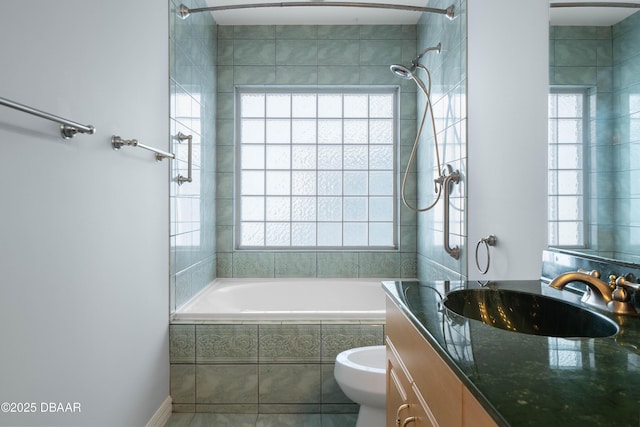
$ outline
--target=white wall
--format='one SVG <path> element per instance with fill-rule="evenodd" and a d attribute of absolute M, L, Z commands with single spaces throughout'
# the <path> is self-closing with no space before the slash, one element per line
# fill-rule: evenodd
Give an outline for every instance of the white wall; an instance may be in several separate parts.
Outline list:
<path fill-rule="evenodd" d="M 56 124 L 0 106 L 0 200 L 0 402 L 35 402 L 40 413 L 40 402 L 80 402 L 80 414 L 13 414 L 0 412 L 0 425 L 144 426 L 169 394 L 168 329 L 168 162 L 156 163 L 150 151 L 126 147 L 115 153 L 109 144 L 112 133 L 166 150 L 168 146 L 168 3 L 154 0 L 127 1 L 33 0 L 26 2 L 5 2 L 0 13 L 1 96 L 98 128 L 96 135 L 79 135 L 67 142 L 59 137 Z"/>
<path fill-rule="evenodd" d="M 468 161 L 466 183 L 468 190 L 468 270 L 470 279 L 486 278 L 499 279 L 534 279 L 540 277 L 542 251 L 546 246 L 546 187 L 548 60 L 548 2 L 537 0 L 468 0 Z M 491 250 L 491 268 L 487 276 L 481 276 L 475 265 L 475 246 L 479 239 L 495 233 L 499 244 Z"/>

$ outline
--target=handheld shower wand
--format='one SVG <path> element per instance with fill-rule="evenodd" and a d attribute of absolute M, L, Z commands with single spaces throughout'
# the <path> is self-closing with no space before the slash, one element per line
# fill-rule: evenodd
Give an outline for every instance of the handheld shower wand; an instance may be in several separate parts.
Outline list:
<path fill-rule="evenodd" d="M 413 80 L 424 94 L 426 98 L 427 102 L 425 106 L 411 153 L 407 165 L 402 182 L 401 193 L 402 200 L 406 207 L 415 212 L 423 212 L 432 209 L 438 202 L 441 196 L 444 186 L 445 176 L 442 171 L 440 160 L 436 125 L 430 96 L 431 88 L 431 78 L 429 70 L 418 61 L 429 51 L 434 51 L 441 52 L 441 43 L 435 46 L 427 48 L 420 52 L 411 62 L 410 68 L 397 64 L 390 65 L 390 70 L 400 78 Z M 437 196 L 435 201 L 426 208 L 419 208 L 411 206 L 407 200 L 406 195 L 406 185 L 410 169 L 414 161 L 417 150 L 419 140 L 421 136 L 427 112 L 428 109 L 431 114 L 431 118 L 436 160 L 437 160 L 438 176 L 434 181 Z M 420 69 L 426 73 L 428 80 L 428 89 L 424 83 L 416 74 L 417 69 Z"/>

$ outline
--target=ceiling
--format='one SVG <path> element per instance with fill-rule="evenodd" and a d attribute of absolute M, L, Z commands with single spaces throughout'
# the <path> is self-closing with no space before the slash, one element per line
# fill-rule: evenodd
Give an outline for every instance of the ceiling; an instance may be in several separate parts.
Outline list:
<path fill-rule="evenodd" d="M 353 8 L 343 7 L 324 7 L 285 7 L 239 9 L 224 11 L 218 11 L 213 14 L 217 23 L 221 25 L 324 25 L 328 24 L 337 25 L 373 25 L 380 24 L 397 25 L 406 24 L 415 25 L 422 14 L 418 12 L 402 11 L 386 9 Z M 639 10 L 637 9 L 592 7 L 582 7 L 578 8 L 550 8 L 550 21 L 552 25 L 586 25 L 609 26 L 616 23 Z M 370 3 L 383 3 L 427 7 L 436 7 L 429 5 L 429 0 L 351 0 Z M 240 4 L 274 3 L 274 0 L 206 0 L 208 7 Z M 603 0 L 549 0 L 550 3 L 591 2 L 603 2 Z M 517 13 L 517 2 L 514 2 L 514 13 Z M 614 4 L 614 0 L 604 0 Z"/>

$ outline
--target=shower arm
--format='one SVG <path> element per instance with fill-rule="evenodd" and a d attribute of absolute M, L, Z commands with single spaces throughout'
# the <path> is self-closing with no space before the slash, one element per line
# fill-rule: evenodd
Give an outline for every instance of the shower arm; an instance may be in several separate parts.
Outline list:
<path fill-rule="evenodd" d="M 211 12 L 240 9 L 261 8 L 294 7 L 352 7 L 401 10 L 408 11 L 433 13 L 446 15 L 450 19 L 455 18 L 455 7 L 452 5 L 445 9 L 405 5 L 401 5 L 382 3 L 348 2 L 311 1 L 309 2 L 291 2 L 269 3 L 242 4 L 195 8 L 189 8 L 183 4 L 179 5 L 178 14 L 182 19 L 186 19 L 191 13 L 195 13 L 207 11 Z"/>
<path fill-rule="evenodd" d="M 437 51 L 437 53 L 441 53 L 441 43 L 438 43 L 438 45 L 434 47 L 429 47 L 425 49 L 416 56 L 411 62 L 412 66 L 417 68 L 421 68 L 428 73 L 428 70 L 423 66 L 419 63 L 419 61 L 427 52 L 432 51 Z"/>

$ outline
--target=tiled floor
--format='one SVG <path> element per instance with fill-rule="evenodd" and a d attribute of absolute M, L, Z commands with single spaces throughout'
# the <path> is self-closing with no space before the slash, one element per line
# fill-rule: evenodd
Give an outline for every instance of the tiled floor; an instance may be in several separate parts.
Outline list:
<path fill-rule="evenodd" d="M 226 414 L 204 413 L 173 413 L 165 427 L 354 427 L 356 423 L 357 414 Z"/>

